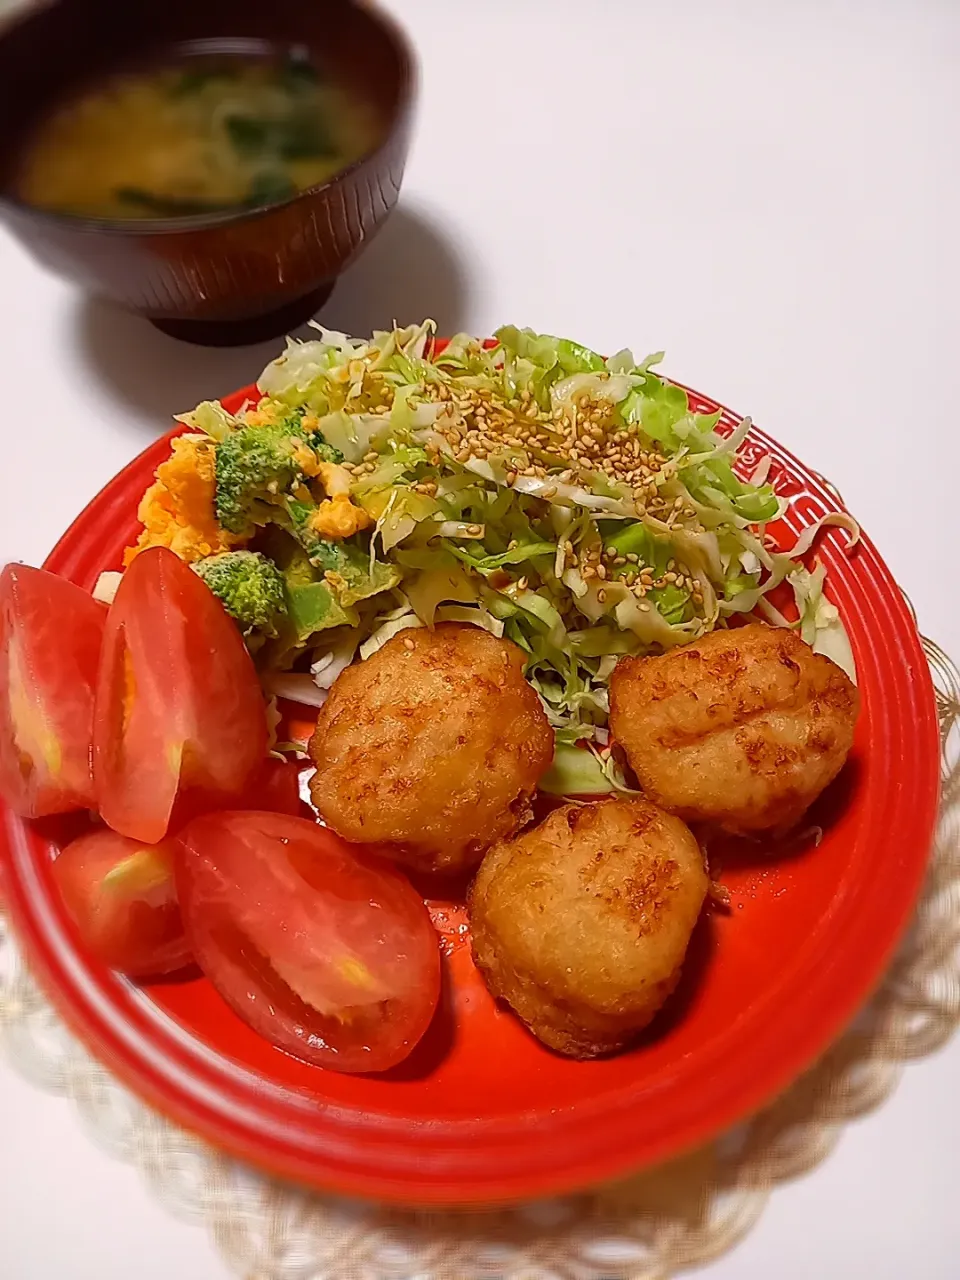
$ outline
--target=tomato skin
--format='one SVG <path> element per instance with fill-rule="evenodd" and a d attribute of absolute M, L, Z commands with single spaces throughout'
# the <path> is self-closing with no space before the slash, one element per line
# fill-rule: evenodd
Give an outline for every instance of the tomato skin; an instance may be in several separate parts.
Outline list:
<path fill-rule="evenodd" d="M 237 811 L 201 817 L 181 833 L 176 882 L 186 930 L 196 959 L 221 996 L 246 1023 L 277 1047 L 312 1064 L 350 1073 L 384 1071 L 406 1058 L 429 1026 L 440 996 L 440 944 L 422 899 L 398 870 L 367 855 L 314 822 L 277 814 Z"/>
<path fill-rule="evenodd" d="M 313 818 L 312 810 L 302 800 L 300 790 L 301 767 L 297 762 L 268 757 L 250 783 L 244 804 L 235 807 L 282 814 L 309 819 Z"/>
<path fill-rule="evenodd" d="M 266 755 L 267 733 L 265 706 L 255 669 L 236 626 L 201 579 L 173 553 L 164 548 L 151 548 L 138 555 L 124 574 L 107 618 L 97 689 L 94 723 L 94 773 L 101 815 L 111 828 L 140 841 L 155 843 L 194 814 L 238 801 Z"/>
<path fill-rule="evenodd" d="M 16 814 L 29 819 L 95 806 L 91 757 L 94 696 L 106 611 L 78 586 L 56 575 L 24 565 L 8 564 L 0 575 L 0 793 Z"/>
<path fill-rule="evenodd" d="M 180 970 L 192 960 L 177 901 L 174 872 L 175 850 L 172 843 L 148 846 L 102 828 L 78 838 L 65 847 L 53 865 L 53 875 L 85 946 L 104 963 L 133 977 L 155 977 Z"/>

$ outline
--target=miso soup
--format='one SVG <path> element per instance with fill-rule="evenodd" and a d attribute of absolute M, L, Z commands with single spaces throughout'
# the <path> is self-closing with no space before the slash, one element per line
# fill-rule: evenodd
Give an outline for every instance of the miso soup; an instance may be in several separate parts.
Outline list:
<path fill-rule="evenodd" d="M 53 112 L 40 124 L 26 148 L 14 187 L 19 199 L 38 207 L 69 214 L 121 219 L 187 216 L 270 203 L 325 181 L 369 152 L 380 141 L 381 123 L 375 106 L 334 81 L 304 56 L 195 55 L 141 71 L 116 74 Z"/>

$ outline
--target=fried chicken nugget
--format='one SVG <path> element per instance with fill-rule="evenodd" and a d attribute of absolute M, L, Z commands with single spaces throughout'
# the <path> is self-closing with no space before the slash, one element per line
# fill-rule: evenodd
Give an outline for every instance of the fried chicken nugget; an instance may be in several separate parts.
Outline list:
<path fill-rule="evenodd" d="M 695 642 L 654 657 L 620 659 L 610 680 L 611 728 L 616 741 L 622 746 L 646 796 L 687 821 L 710 822 L 735 835 L 789 830 L 841 770 L 851 748 L 859 706 L 858 690 L 844 672 L 828 658 L 814 653 L 794 631 L 757 624 L 713 632 Z"/>
<path fill-rule="evenodd" d="M 395 859 L 418 870 L 450 872 L 475 868 L 489 845 L 514 833 L 531 818 L 530 799 L 553 757 L 555 739 L 537 694 L 523 677 L 523 654 L 517 646 L 470 625 L 442 624 L 433 629 L 409 630 L 395 637 L 366 661 L 349 667 L 339 676 L 321 713 L 309 749 L 318 770 L 311 783 L 312 799 L 325 822 L 344 838 L 359 843 L 388 842 Z"/>
<path fill-rule="evenodd" d="M 650 1022 L 677 985 L 687 947 L 709 886 L 699 845 L 687 826 L 643 799 L 615 798 L 584 806 L 570 805 L 554 811 L 540 825 L 490 849 L 477 875 L 469 899 L 474 959 L 491 992 L 509 1003 L 537 1038 L 557 1052 L 579 1059 L 619 1051 Z"/>

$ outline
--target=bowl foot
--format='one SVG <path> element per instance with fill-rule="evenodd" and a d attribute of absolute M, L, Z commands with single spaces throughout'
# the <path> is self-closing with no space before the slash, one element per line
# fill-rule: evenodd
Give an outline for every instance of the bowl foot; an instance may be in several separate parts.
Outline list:
<path fill-rule="evenodd" d="M 201 345 L 221 347 L 250 345 L 283 336 L 312 318 L 332 294 L 335 281 L 328 281 L 304 296 L 266 314 L 237 320 L 150 319 L 153 325 L 166 334 L 180 340 Z"/>

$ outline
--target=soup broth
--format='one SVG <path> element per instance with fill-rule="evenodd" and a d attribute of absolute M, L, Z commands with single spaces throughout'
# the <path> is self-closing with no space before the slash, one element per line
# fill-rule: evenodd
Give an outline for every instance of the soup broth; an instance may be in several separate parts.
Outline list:
<path fill-rule="evenodd" d="M 121 219 L 187 216 L 270 203 L 327 180 L 374 148 L 382 132 L 376 107 L 330 79 L 307 58 L 294 55 L 281 58 L 234 55 L 193 56 L 148 70 L 118 74 L 56 110 L 39 126 L 25 153 L 15 187 L 18 198 L 35 206 L 69 214 Z"/>

